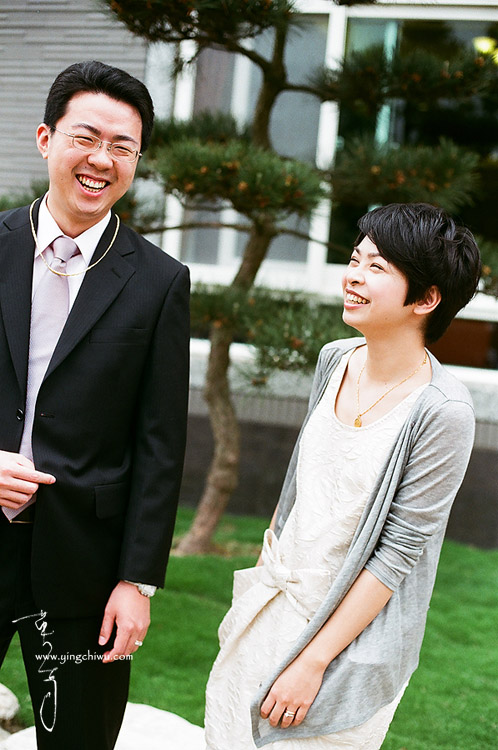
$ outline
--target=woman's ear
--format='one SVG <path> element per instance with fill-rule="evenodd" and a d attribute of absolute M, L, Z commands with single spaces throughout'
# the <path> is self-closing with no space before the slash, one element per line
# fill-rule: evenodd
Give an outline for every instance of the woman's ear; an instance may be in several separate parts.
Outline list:
<path fill-rule="evenodd" d="M 415 314 L 424 315 L 432 313 L 441 301 L 441 294 L 439 289 L 436 285 L 432 285 L 427 291 L 423 299 L 416 303 L 413 310 Z"/>

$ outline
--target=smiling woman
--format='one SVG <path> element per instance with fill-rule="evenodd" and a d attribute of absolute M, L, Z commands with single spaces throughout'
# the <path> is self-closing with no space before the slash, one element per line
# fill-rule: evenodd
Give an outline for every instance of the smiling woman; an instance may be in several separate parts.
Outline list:
<path fill-rule="evenodd" d="M 473 441 L 474 417 L 469 394 L 425 349 L 425 343 L 440 336 L 456 312 L 475 292 L 480 270 L 479 252 L 471 234 L 438 208 L 424 204 L 393 204 L 372 211 L 359 220 L 360 233 L 343 279 L 344 320 L 365 336 L 326 344 L 320 355 L 309 407 L 270 528 L 265 532 L 262 554 L 256 568 L 235 572 L 233 604 L 220 627 L 220 650 L 207 686 L 206 735 L 208 750 L 229 747 L 236 750 L 267 746 L 273 750 L 337 750 L 341 748 L 378 750 L 417 663 L 440 550 L 451 505 L 465 473 Z"/>

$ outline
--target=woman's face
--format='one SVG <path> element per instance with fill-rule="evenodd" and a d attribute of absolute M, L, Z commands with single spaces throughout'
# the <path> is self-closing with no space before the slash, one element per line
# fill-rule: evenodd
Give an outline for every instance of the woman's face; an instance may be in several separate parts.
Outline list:
<path fill-rule="evenodd" d="M 414 305 L 404 305 L 408 290 L 408 282 L 404 274 L 382 257 L 376 245 L 366 236 L 353 251 L 349 264 L 343 278 L 344 309 L 343 314 L 343 321 L 365 334 L 380 334 L 384 331 L 388 332 L 396 328 L 415 322 L 413 312 Z"/>

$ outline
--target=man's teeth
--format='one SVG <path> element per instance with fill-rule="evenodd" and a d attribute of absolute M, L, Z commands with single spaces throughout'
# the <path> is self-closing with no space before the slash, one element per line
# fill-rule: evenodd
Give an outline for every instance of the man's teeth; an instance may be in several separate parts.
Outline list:
<path fill-rule="evenodd" d="M 368 300 L 365 299 L 361 297 L 359 297 L 353 294 L 348 293 L 346 296 L 346 301 L 347 301 L 354 304 L 368 304 Z"/>
<path fill-rule="evenodd" d="M 97 181 L 85 176 L 79 176 L 77 178 L 82 185 L 91 190 L 95 190 L 97 191 L 102 189 L 106 186 L 107 182 L 105 181 Z"/>

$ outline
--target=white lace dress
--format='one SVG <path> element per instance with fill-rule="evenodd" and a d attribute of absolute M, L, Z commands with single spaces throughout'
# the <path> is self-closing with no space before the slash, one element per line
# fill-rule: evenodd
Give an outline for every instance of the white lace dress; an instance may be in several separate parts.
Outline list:
<path fill-rule="evenodd" d="M 232 605 L 219 628 L 220 651 L 212 669 L 207 686 L 205 726 L 206 750 L 255 750 L 251 729 L 250 704 L 262 681 L 284 658 L 324 598 L 345 557 L 368 497 L 390 448 L 417 397 L 425 386 L 420 387 L 386 415 L 372 424 L 359 428 L 343 425 L 335 415 L 335 398 L 349 358 L 348 352 L 334 371 L 325 392 L 303 431 L 299 451 L 296 500 L 279 540 L 269 528 L 264 535 L 263 566 L 235 571 Z M 313 738 L 290 738 L 265 745 L 266 750 L 379 750 L 403 693 L 404 688 L 396 699 L 360 726 Z"/>

